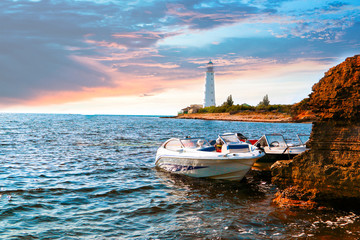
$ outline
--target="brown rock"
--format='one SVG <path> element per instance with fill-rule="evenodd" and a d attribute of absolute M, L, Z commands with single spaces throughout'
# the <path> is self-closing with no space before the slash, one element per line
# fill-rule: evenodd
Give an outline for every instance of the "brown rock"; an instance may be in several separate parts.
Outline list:
<path fill-rule="evenodd" d="M 305 202 L 302 206 L 313 207 L 317 205 L 311 204 L 307 201 L 320 203 L 337 202 L 342 199 L 351 199 L 360 202 L 360 88 L 360 55 L 348 59 L 344 62 L 335 67 L 331 68 L 319 82 L 314 85 L 309 104 L 319 120 L 313 126 L 309 144 L 310 150 L 296 157 L 292 161 L 276 163 L 272 167 L 272 181 L 278 186 L 280 190 L 274 201 L 283 207 L 287 203 L 291 206 L 292 200 Z"/>
<path fill-rule="evenodd" d="M 309 104 L 311 107 L 313 112 L 318 116 L 320 121 L 343 119 L 341 120 L 359 121 L 360 117 L 360 55 L 357 55 L 351 58 L 348 58 L 342 63 L 330 69 L 320 81 L 313 86 L 313 91 L 310 96 L 310 100 Z"/>
<path fill-rule="evenodd" d="M 291 187 L 287 188 L 283 191 L 280 192 L 280 191 L 276 193 L 274 200 L 273 198 L 273 203 L 274 203 L 281 207 L 286 208 L 292 208 L 309 209 L 313 209 L 318 208 L 320 207 L 318 203 L 312 200 L 316 194 L 316 190 L 304 191 L 303 189 L 299 189 L 296 185 L 295 187 Z"/>

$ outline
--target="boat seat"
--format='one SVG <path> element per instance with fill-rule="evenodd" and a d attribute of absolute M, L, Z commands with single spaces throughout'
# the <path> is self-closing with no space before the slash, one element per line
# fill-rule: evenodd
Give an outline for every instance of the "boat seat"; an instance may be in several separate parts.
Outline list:
<path fill-rule="evenodd" d="M 230 149 L 247 149 L 250 147 L 246 144 L 235 144 L 237 145 L 231 144 L 233 145 L 227 145 L 227 149 L 229 150 Z"/>
<path fill-rule="evenodd" d="M 209 146 L 211 147 L 206 147 L 198 149 L 198 151 L 205 151 L 210 152 L 215 151 L 215 147 L 213 146 Z"/>

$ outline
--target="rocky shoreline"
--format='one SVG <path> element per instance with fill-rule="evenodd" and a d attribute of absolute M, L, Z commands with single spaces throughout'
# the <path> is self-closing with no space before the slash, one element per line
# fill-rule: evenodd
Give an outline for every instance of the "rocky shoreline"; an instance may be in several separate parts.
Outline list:
<path fill-rule="evenodd" d="M 232 114 L 228 113 L 199 113 L 183 114 L 173 117 L 179 119 L 195 119 L 208 120 L 231 121 L 255 122 L 265 122 L 284 123 L 295 122 L 290 115 L 284 113 L 262 112 L 243 112 L 241 113 Z"/>
<path fill-rule="evenodd" d="M 319 82 L 313 86 L 313 91 L 310 96 L 310 108 L 317 115 L 318 121 L 314 123 L 309 143 L 310 150 L 288 161 L 279 161 L 272 166 L 272 182 L 278 186 L 279 190 L 273 202 L 283 207 L 317 208 L 335 203 L 339 207 L 360 208 L 360 101 L 360 54 L 347 59 L 336 67 L 331 68 Z"/>

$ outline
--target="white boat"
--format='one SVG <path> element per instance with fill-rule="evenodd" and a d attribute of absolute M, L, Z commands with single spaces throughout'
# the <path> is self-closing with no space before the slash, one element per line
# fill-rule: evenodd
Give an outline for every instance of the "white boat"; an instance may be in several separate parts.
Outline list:
<path fill-rule="evenodd" d="M 181 174 L 193 177 L 200 177 L 216 179 L 235 180 L 241 180 L 250 169 L 256 161 L 258 159 L 265 155 L 264 153 L 252 145 L 242 142 L 233 134 L 222 134 L 217 138 L 223 142 L 222 147 L 218 150 L 207 142 L 204 138 L 182 138 L 184 139 L 174 138 L 170 139 L 163 143 L 157 151 L 155 165 L 161 169 L 177 174 Z"/>
<path fill-rule="evenodd" d="M 278 160 L 287 160 L 291 159 L 295 156 L 307 150 L 306 143 L 309 139 L 309 134 L 297 134 L 299 142 L 298 144 L 291 144 L 287 143 L 283 136 L 280 134 L 264 134 L 254 145 L 265 152 L 265 156 L 257 161 L 260 162 L 274 162 Z"/>

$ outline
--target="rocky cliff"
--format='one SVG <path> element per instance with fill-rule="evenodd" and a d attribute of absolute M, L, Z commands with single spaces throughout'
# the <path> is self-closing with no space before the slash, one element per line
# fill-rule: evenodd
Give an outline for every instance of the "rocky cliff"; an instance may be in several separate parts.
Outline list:
<path fill-rule="evenodd" d="M 309 142 L 310 150 L 296 157 L 291 161 L 284 161 L 278 162 L 272 166 L 272 180 L 280 189 L 273 201 L 280 205 L 313 208 L 328 203 L 342 201 L 351 199 L 360 204 L 360 54 L 347 59 L 342 63 L 330 69 L 320 81 L 314 85 L 308 102 L 312 112 L 316 114 L 317 120 L 314 124 Z"/>

